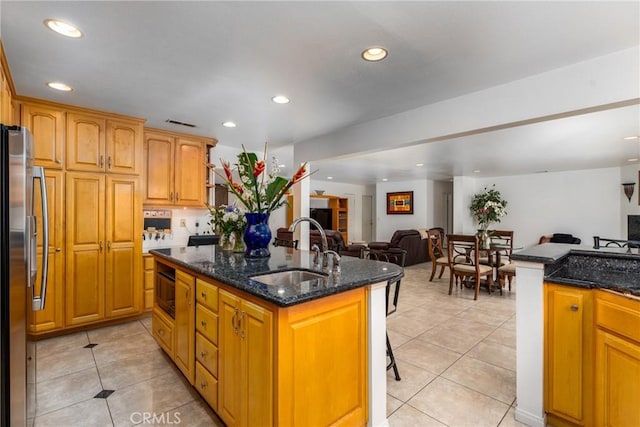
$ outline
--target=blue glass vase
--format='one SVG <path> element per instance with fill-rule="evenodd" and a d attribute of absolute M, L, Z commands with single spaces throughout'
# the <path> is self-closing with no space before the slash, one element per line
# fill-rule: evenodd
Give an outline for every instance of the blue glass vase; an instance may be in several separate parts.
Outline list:
<path fill-rule="evenodd" d="M 270 256 L 270 252 L 268 248 L 272 235 L 268 224 L 269 214 L 267 213 L 245 213 L 247 221 L 247 226 L 244 233 L 243 239 L 246 245 L 245 257 L 255 258 L 268 257 Z"/>

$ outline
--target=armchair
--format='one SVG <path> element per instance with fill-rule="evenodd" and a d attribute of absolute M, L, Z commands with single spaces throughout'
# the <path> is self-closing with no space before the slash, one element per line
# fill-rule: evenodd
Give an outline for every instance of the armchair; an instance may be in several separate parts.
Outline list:
<path fill-rule="evenodd" d="M 371 242 L 367 245 L 371 251 L 385 251 L 393 248 L 402 249 L 407 251 L 405 266 L 408 266 L 429 261 L 429 257 L 427 243 L 427 238 L 423 239 L 419 231 L 412 229 L 408 229 L 406 230 L 396 230 L 389 242 Z"/>

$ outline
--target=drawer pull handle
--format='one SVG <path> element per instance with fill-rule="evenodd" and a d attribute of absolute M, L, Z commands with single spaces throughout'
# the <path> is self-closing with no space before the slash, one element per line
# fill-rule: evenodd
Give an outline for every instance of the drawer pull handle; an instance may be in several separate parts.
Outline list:
<path fill-rule="evenodd" d="M 207 322 L 205 320 L 201 320 L 201 324 L 204 328 L 205 327 L 207 326 Z"/>
<path fill-rule="evenodd" d="M 205 359 L 204 358 L 206 357 L 207 353 L 205 351 L 201 351 L 201 358 Z"/>
<path fill-rule="evenodd" d="M 578 311 L 578 305 L 574 304 L 570 306 L 571 310 L 572 311 Z"/>
<path fill-rule="evenodd" d="M 200 385 L 201 389 L 205 389 L 207 386 L 208 385 L 204 382 L 200 382 L 202 383 Z"/>

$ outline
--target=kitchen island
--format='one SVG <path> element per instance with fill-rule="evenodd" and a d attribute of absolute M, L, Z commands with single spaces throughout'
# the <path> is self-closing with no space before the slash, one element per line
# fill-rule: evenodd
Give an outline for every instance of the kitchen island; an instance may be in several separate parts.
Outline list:
<path fill-rule="evenodd" d="M 313 253 L 281 247 L 272 248 L 269 258 L 246 258 L 241 254 L 221 250 L 218 245 L 154 250 L 156 284 L 175 280 L 175 301 L 164 304 L 153 304 L 153 334 L 159 344 L 185 376 L 227 425 L 386 425 L 386 352 L 385 289 L 387 281 L 402 278 L 403 269 L 393 264 L 348 257 L 341 257 L 339 274 L 314 266 Z M 284 271 L 304 272 L 307 276 L 294 283 L 280 282 L 269 284 L 256 277 Z M 156 301 L 163 301 L 159 292 Z"/>
<path fill-rule="evenodd" d="M 548 243 L 529 248 L 511 256 L 516 264 L 517 287 L 516 302 L 517 407 L 515 419 L 532 426 L 557 425 L 640 425 L 640 408 L 637 404 L 640 399 L 640 256 L 637 248 L 594 248 L 587 246 Z"/>

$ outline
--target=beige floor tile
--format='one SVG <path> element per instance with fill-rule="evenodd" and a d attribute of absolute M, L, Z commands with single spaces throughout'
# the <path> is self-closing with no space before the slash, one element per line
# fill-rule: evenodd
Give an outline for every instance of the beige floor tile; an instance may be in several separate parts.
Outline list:
<path fill-rule="evenodd" d="M 415 339 L 397 348 L 394 352 L 396 359 L 402 362 L 407 362 L 422 368 L 434 374 L 438 375 L 444 371 L 456 361 L 462 354 L 431 344 Z M 397 364 L 401 367 L 401 362 Z"/>
<path fill-rule="evenodd" d="M 438 345 L 459 353 L 465 353 L 483 339 L 483 337 L 474 336 L 461 329 L 459 325 L 449 323 L 445 325 L 440 325 L 433 328 L 418 336 L 417 339 L 429 343 Z"/>
<path fill-rule="evenodd" d="M 35 418 L 35 427 L 111 427 L 113 426 L 107 404 L 105 399 L 93 398 Z"/>
<path fill-rule="evenodd" d="M 512 314 L 505 314 L 503 313 L 486 311 L 480 308 L 476 307 L 472 307 L 457 315 L 457 317 L 466 321 L 467 322 L 473 321 L 474 322 L 480 322 L 497 327 L 499 326 L 512 316 Z"/>
<path fill-rule="evenodd" d="M 436 377 L 436 375 L 424 369 L 407 362 L 396 360 L 401 380 L 396 382 L 393 370 L 387 370 L 387 393 L 397 399 L 406 402 Z"/>
<path fill-rule="evenodd" d="M 393 350 L 399 347 L 405 343 L 413 339 L 412 337 L 406 335 L 391 329 L 388 329 L 387 333 Z"/>
<path fill-rule="evenodd" d="M 511 407 L 499 425 L 501 427 L 519 427 L 526 426 L 526 424 L 521 423 L 515 419 L 515 408 Z"/>
<path fill-rule="evenodd" d="M 445 425 L 432 418 L 415 408 L 407 404 L 405 404 L 391 415 L 388 419 L 389 425 L 393 427 L 441 427 Z"/>
<path fill-rule="evenodd" d="M 515 372 L 507 369 L 501 368 L 474 358 L 469 356 L 464 356 L 442 374 L 443 377 L 474 390 L 489 396 L 508 405 L 512 403 L 516 394 L 516 379 Z"/>
<path fill-rule="evenodd" d="M 104 389 L 118 390 L 127 386 L 133 384 L 173 372 L 172 363 L 168 357 L 166 357 L 161 349 L 157 348 L 150 351 L 138 354 L 130 358 L 117 360 L 117 361 L 99 367 L 98 370 Z"/>
<path fill-rule="evenodd" d="M 37 366 L 36 371 L 37 383 L 73 373 L 85 370 L 89 368 L 95 367 L 95 363 L 91 349 L 79 347 L 42 355 L 36 358 Z"/>
<path fill-rule="evenodd" d="M 446 425 L 453 426 L 497 426 L 500 421 L 508 410 L 509 406 L 485 395 L 440 377 L 436 379 L 409 401 L 409 405 L 414 407 Z"/>
<path fill-rule="evenodd" d="M 394 412 L 404 404 L 403 402 L 389 395 L 387 395 L 386 412 L 387 418 Z"/>
<path fill-rule="evenodd" d="M 86 331 L 76 333 L 42 340 L 36 343 L 36 351 L 38 357 L 45 357 L 48 355 L 53 354 L 70 349 L 79 349 L 89 344 L 89 340 Z"/>
<path fill-rule="evenodd" d="M 434 326 L 435 325 L 427 324 L 422 320 L 412 317 L 406 312 L 387 318 L 387 330 L 392 330 L 414 338 Z"/>
<path fill-rule="evenodd" d="M 103 344 L 107 342 L 142 333 L 148 333 L 140 321 L 136 320 L 125 323 L 91 330 L 87 331 L 91 343 Z"/>
<path fill-rule="evenodd" d="M 486 341 L 501 344 L 509 347 L 516 348 L 516 337 L 515 330 L 504 326 L 501 326 L 492 333 L 486 338 Z"/>
<path fill-rule="evenodd" d="M 489 341 L 483 341 L 479 343 L 467 353 L 470 356 L 488 363 L 514 371 L 516 370 L 516 352 L 515 348 Z"/>
<path fill-rule="evenodd" d="M 91 399 L 102 390 L 97 371 L 95 366 L 86 370 L 42 382 L 37 385 L 37 404 L 36 415 L 37 417 L 62 408 Z"/>
<path fill-rule="evenodd" d="M 151 334 L 152 334 L 152 319 L 151 314 L 140 319 L 140 321 L 147 331 Z"/>
<path fill-rule="evenodd" d="M 124 336 L 112 339 L 105 342 L 101 343 L 92 349 L 98 368 L 106 365 L 123 359 L 127 359 L 146 352 L 159 348 L 154 338 L 140 325 L 144 332 L 136 334 Z"/>
<path fill-rule="evenodd" d="M 196 395 L 190 386 L 181 378 L 179 373 L 172 372 L 149 380 L 137 383 L 114 392 L 107 400 L 115 426 L 128 426 L 134 423 L 131 419 L 133 414 L 144 413 L 159 414 L 176 409 L 194 400 Z"/>
<path fill-rule="evenodd" d="M 224 424 L 204 402 L 198 399 L 172 410 L 163 413 L 165 419 L 153 423 L 153 427 L 175 427 L 179 426 L 198 427 L 224 427 Z M 144 422 L 135 425 L 145 426 Z"/>

